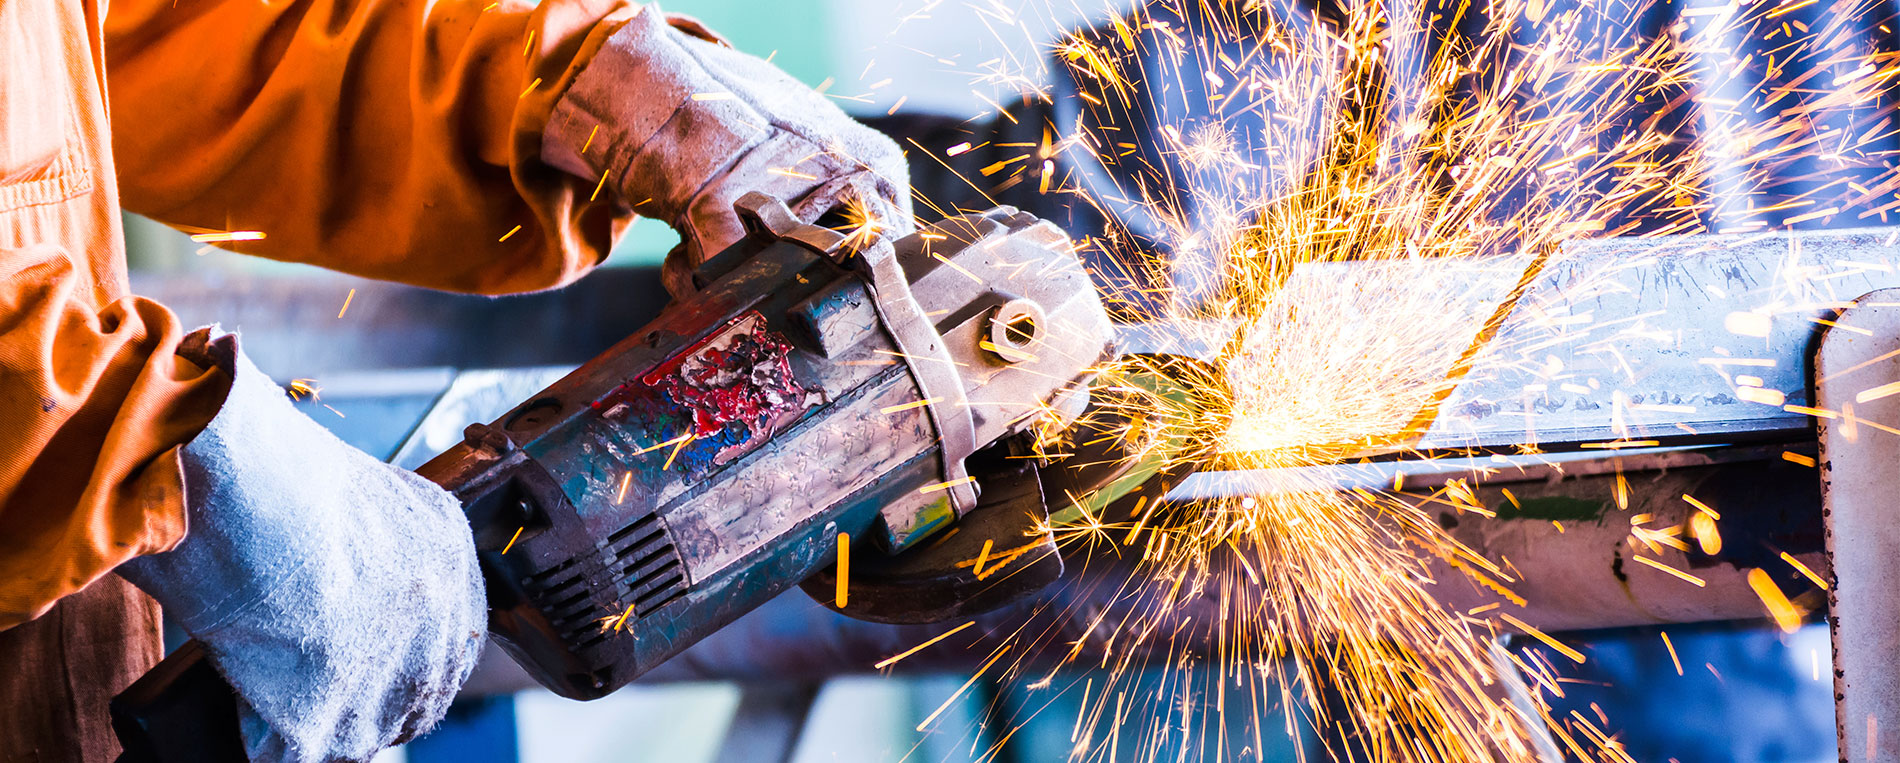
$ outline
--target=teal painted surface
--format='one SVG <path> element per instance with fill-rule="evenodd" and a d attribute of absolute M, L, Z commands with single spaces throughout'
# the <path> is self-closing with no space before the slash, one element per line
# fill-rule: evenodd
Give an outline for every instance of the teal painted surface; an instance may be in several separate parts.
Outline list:
<path fill-rule="evenodd" d="M 887 524 L 883 524 L 886 545 L 895 552 L 906 550 L 919 541 L 932 536 L 939 530 L 948 526 L 956 517 L 951 507 L 948 495 L 922 508 L 912 519 L 916 520 L 910 527 L 892 528 Z"/>

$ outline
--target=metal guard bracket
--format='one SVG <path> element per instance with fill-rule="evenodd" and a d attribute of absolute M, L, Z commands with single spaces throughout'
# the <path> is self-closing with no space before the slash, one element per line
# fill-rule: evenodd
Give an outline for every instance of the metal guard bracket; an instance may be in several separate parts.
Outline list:
<path fill-rule="evenodd" d="M 862 248 L 848 247 L 846 237 L 820 226 L 798 222 L 784 202 L 757 191 L 744 194 L 734 206 L 749 233 L 795 242 L 842 265 L 864 271 L 878 316 L 892 337 L 924 399 L 930 401 L 924 406 L 939 436 L 946 489 L 957 516 L 963 516 L 977 506 L 977 490 L 964 462 L 979 447 L 963 381 L 945 342 L 914 297 L 891 242 L 880 237 Z"/>

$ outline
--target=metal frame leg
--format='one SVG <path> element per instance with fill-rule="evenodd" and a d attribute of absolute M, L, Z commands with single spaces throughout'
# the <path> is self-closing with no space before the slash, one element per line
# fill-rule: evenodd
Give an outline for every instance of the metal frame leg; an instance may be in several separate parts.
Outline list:
<path fill-rule="evenodd" d="M 1837 322 L 1857 330 L 1830 329 L 1822 337 L 1815 364 L 1817 406 L 1840 414 L 1836 419 L 1819 419 L 1821 480 L 1827 545 L 1833 580 L 1829 593 L 1838 738 L 1840 760 L 1900 761 L 1900 671 L 1893 666 L 1900 651 L 1900 475 L 1900 440 L 1863 422 L 1900 423 L 1900 395 L 1856 400 L 1862 392 L 1900 379 L 1900 288 L 1871 292 L 1842 314 Z"/>
<path fill-rule="evenodd" d="M 821 685 L 810 683 L 788 683 L 781 684 L 741 684 L 741 696 L 716 760 L 720 763 L 779 763 L 791 760 Z"/>

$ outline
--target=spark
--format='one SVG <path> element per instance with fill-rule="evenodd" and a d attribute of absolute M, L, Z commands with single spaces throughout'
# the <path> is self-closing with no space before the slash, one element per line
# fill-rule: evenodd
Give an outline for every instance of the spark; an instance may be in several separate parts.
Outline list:
<path fill-rule="evenodd" d="M 942 641 L 957 633 L 975 625 L 975 621 L 968 621 L 963 624 L 931 638 L 911 648 L 877 663 L 873 666 L 875 670 L 881 670 Z"/>
<path fill-rule="evenodd" d="M 599 195 L 605 184 L 608 180 L 610 172 L 604 170 L 599 181 L 597 183 L 596 187 L 590 195 L 589 202 L 595 201 Z"/>
<path fill-rule="evenodd" d="M 1500 613 L 1498 617 L 1519 630 L 1537 639 L 1575 662 L 1580 664 L 1585 662 L 1585 657 L 1581 653 L 1539 630 L 1527 624 L 1507 613 Z"/>
<path fill-rule="evenodd" d="M 983 280 L 962 266 L 951 260 L 946 258 L 939 254 L 932 252 L 932 257 L 955 270 L 979 285 L 984 284 Z"/>
<path fill-rule="evenodd" d="M 918 490 L 919 494 L 928 494 L 953 488 L 961 485 L 973 483 L 976 479 L 970 476 L 966 476 L 958 479 L 928 485 Z"/>
<path fill-rule="evenodd" d="M 837 549 L 836 582 L 834 602 L 836 607 L 840 609 L 846 608 L 848 603 L 848 597 L 850 566 L 850 544 L 851 538 L 848 533 L 840 532 L 837 536 Z"/>
<path fill-rule="evenodd" d="M 242 231 L 223 231 L 192 234 L 188 238 L 197 243 L 220 243 L 262 240 L 267 237 L 263 231 L 249 230 Z"/>
<path fill-rule="evenodd" d="M 1809 567 L 1787 552 L 1780 552 L 1780 558 L 1782 559 L 1821 590 L 1829 590 L 1829 584 Z"/>
<path fill-rule="evenodd" d="M 985 673 L 1001 658 L 1010 651 L 1012 645 L 1006 644 L 998 650 L 962 685 L 941 705 L 918 724 L 915 730 L 921 732 L 927 728 Z"/>
<path fill-rule="evenodd" d="M 1896 381 L 1870 388 L 1857 393 L 1854 402 L 1862 404 L 1891 396 L 1900 392 L 1900 381 Z"/>
<path fill-rule="evenodd" d="M 693 440 L 696 437 L 690 433 L 680 438 L 676 438 L 676 442 L 662 466 L 661 471 L 667 471 L 686 444 Z"/>
<path fill-rule="evenodd" d="M 1877 716 L 1871 713 L 1866 718 L 1866 760 L 1878 760 L 1878 742 L 1879 730 Z"/>
<path fill-rule="evenodd" d="M 651 446 L 645 446 L 640 448 L 635 451 L 634 455 L 643 455 L 646 453 L 669 447 L 676 446 L 694 437 L 693 433 L 689 432 Z"/>
<path fill-rule="evenodd" d="M 305 378 L 293 378 L 289 383 L 287 391 L 293 400 L 300 400 L 307 396 L 314 400 L 319 399 L 322 389 L 315 379 Z"/>
<path fill-rule="evenodd" d="M 1635 561 L 1664 572 L 1690 583 L 1700 588 L 1706 586 L 1706 581 L 1700 578 L 1643 556 L 1637 555 L 1632 557 Z"/>
<path fill-rule="evenodd" d="M 1689 526 L 1693 537 L 1697 540 L 1700 548 L 1704 554 L 1712 556 L 1720 553 L 1722 546 L 1722 539 L 1715 519 L 1706 513 L 1698 512 L 1691 517 Z"/>
<path fill-rule="evenodd" d="M 978 344 L 979 348 L 996 354 L 1008 360 L 1025 362 L 1037 360 L 1034 355 L 1018 348 L 996 344 L 988 340 L 980 340 Z"/>
<path fill-rule="evenodd" d="M 886 414 L 890 414 L 914 409 L 935 404 L 942 399 L 935 396 L 914 401 L 892 405 L 882 408 L 880 412 Z"/>
<path fill-rule="evenodd" d="M 356 289 L 351 287 L 346 295 L 346 298 L 337 316 L 338 319 L 341 319 L 347 311 L 353 299 Z"/>
<path fill-rule="evenodd" d="M 1757 387 L 1738 387 L 1735 391 L 1736 397 L 1746 401 L 1779 407 L 1785 404 L 1785 394 L 1781 391 Z"/>
<path fill-rule="evenodd" d="M 520 537 L 525 530 L 525 525 L 516 531 L 511 538 L 502 551 L 501 554 L 505 555 L 510 551 L 515 543 Z"/>
<path fill-rule="evenodd" d="M 1012 105 L 1055 96 L 1025 85 L 1018 98 L 989 99 L 996 115 L 1043 139 L 914 148 L 987 198 L 1013 187 L 1068 195 L 1112 218 L 1131 208 L 1152 221 L 1150 234 L 1116 230 L 1077 245 L 1097 262 L 1124 263 L 1144 286 L 1110 307 L 1174 326 L 1213 351 L 1203 366 L 1147 355 L 1106 362 L 1092 391 L 1099 426 L 1078 428 L 1145 461 L 1241 474 L 1230 496 L 1164 504 L 1145 496 L 1113 514 L 1080 495 L 1047 522 L 1063 549 L 1121 555 L 1130 571 L 1105 583 L 1122 609 L 1071 614 L 1113 648 L 1085 658 L 1081 642 L 1044 644 L 1073 665 L 1106 669 L 1077 716 L 1073 759 L 1095 759 L 1161 758 L 1158 738 L 1093 733 L 1097 724 L 1119 727 L 1145 709 L 1180 717 L 1193 695 L 1210 697 L 1217 716 L 1236 712 L 1229 690 L 1253 706 L 1303 707 L 1301 723 L 1359 740 L 1355 761 L 1534 761 L 1531 735 L 1547 730 L 1580 759 L 1628 760 L 1603 720 L 1552 712 L 1528 718 L 1480 689 L 1506 677 L 1491 658 L 1488 613 L 1580 664 L 1585 656 L 1502 609 L 1525 604 L 1511 560 L 1487 558 L 1438 525 L 1439 506 L 1477 523 L 1533 500 L 1471 480 L 1429 490 L 1395 472 L 1387 489 L 1341 490 L 1308 468 L 1414 455 L 1423 434 L 1460 413 L 1440 409 L 1459 381 L 1514 365 L 1539 372 L 1526 400 L 1608 404 L 1620 417 L 1611 440 L 1581 444 L 1603 460 L 1661 442 L 1640 415 L 1694 415 L 1697 406 L 1625 393 L 1616 380 L 1567 369 L 1547 349 L 1565 343 L 1611 354 L 1633 341 L 1669 341 L 1648 328 L 1517 301 L 1537 274 L 1566 263 L 1565 243 L 1586 237 L 1762 230 L 1849 209 L 1824 195 L 1719 197 L 1727 172 L 1752 185 L 1816 149 L 1880 169 L 1882 177 L 1854 176 L 1864 197 L 1894 192 L 1888 161 L 1834 145 L 1882 129 L 1890 108 L 1829 139 L 1817 128 L 1830 109 L 1879 100 L 1885 61 L 1837 49 L 1818 31 L 1777 47 L 1774 67 L 1805 57 L 1828 59 L 1841 80 L 1747 94 L 1704 85 L 1712 43 L 1758 39 L 1812 0 L 1685 10 L 1695 25 L 1645 37 L 1605 33 L 1644 7 L 1612 4 L 1580 13 L 1539 2 L 1492 4 L 1455 36 L 1404 19 L 1461 16 L 1468 6 L 1428 0 L 1394 6 L 1352 1 L 1323 23 L 1281 4 L 1161 3 L 1196 20 L 1192 29 L 1147 12 L 1114 17 L 1095 32 L 1063 35 L 1050 50 L 1080 88 L 1065 124 L 1037 125 Z M 1794 402 L 1765 384 L 1778 362 L 1719 351 L 1695 361 L 1746 400 L 1798 415 L 1862 420 Z M 1808 274 L 1789 299 L 1732 312 L 1718 325 L 1751 347 L 1794 324 L 1790 306 L 1840 303 Z M 1631 526 L 1631 547 L 1720 553 L 1717 509 L 1683 493 L 1694 512 L 1678 527 Z M 1440 607 L 1425 582 L 1462 578 L 1500 600 L 1461 613 Z M 1164 665 L 1180 693 L 1131 691 L 1131 677 L 1142 665 Z M 1124 177 L 1115 188 L 1074 187 L 1072 158 Z M 991 84 L 1027 83 L 1015 62 L 997 59 L 975 73 Z M 1627 288 L 1613 266 L 1573 287 L 1583 296 Z M 1157 81 L 1193 84 L 1166 91 L 1173 110 L 1156 115 L 1143 91 Z M 1695 124 L 1724 139 L 1702 146 L 1660 123 Z M 1503 317 L 1527 316 L 1542 336 L 1501 335 Z M 1561 696 L 1554 669 L 1521 667 L 1549 695 Z M 1086 443 L 1055 438 L 1037 445 L 1052 461 Z M 1704 580 L 1646 556 L 1637 561 L 1697 586 Z M 1629 506 L 1631 481 L 1617 472 L 1617 504 Z M 981 171 L 964 173 L 943 159 L 960 155 Z M 1156 126 L 1149 138 L 1122 129 L 1130 121 Z M 1210 654 L 1181 647 L 1192 638 L 1213 645 Z M 987 549 L 972 567 L 1000 568 Z M 1339 700 L 1315 702 L 1322 685 Z M 1648 371 L 1627 361 L 1628 379 Z"/>
<path fill-rule="evenodd" d="M 1701 501 L 1686 493 L 1680 496 L 1682 500 L 1694 507 L 1696 510 L 1708 516 L 1712 519 L 1717 520 L 1721 519 L 1721 514 L 1713 508 Z"/>
<path fill-rule="evenodd" d="M 1747 577 L 1748 582 L 1780 629 L 1785 633 L 1792 633 L 1800 628 L 1802 613 L 1782 592 L 1766 571 L 1757 568 L 1749 570 Z"/>
<path fill-rule="evenodd" d="M 1800 415 L 1805 415 L 1817 418 L 1830 420 L 1839 417 L 1836 412 L 1814 407 L 1792 404 L 1783 405 L 1783 411 Z"/>

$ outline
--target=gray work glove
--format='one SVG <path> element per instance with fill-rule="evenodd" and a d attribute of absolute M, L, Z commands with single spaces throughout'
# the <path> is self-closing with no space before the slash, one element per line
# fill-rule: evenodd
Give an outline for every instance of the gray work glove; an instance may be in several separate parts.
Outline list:
<path fill-rule="evenodd" d="M 350 447 L 293 407 L 284 392 L 237 351 L 235 336 L 227 335 L 195 349 L 235 377 L 225 405 L 203 432 L 182 448 L 188 527 L 186 538 L 173 550 L 122 564 L 120 573 L 150 594 L 200 642 L 239 695 L 245 748 L 253 760 L 317 761 L 360 760 L 429 729 L 441 717 L 478 658 L 486 628 L 486 604 L 470 531 L 456 499 L 435 484 Z"/>
<path fill-rule="evenodd" d="M 690 269 L 744 237 L 732 204 L 747 191 L 760 191 L 786 201 L 796 217 L 808 223 L 835 209 L 870 227 L 848 232 L 894 238 L 915 230 L 903 151 L 891 140 L 853 120 L 825 97 L 767 62 L 704 37 L 709 34 L 688 19 L 669 19 L 651 5 L 611 35 L 557 103 L 544 133 L 542 155 L 550 164 L 594 181 L 603 178 L 637 214 L 665 221 L 681 234 L 682 244 L 667 261 L 666 284 L 676 296 L 691 292 Z"/>

